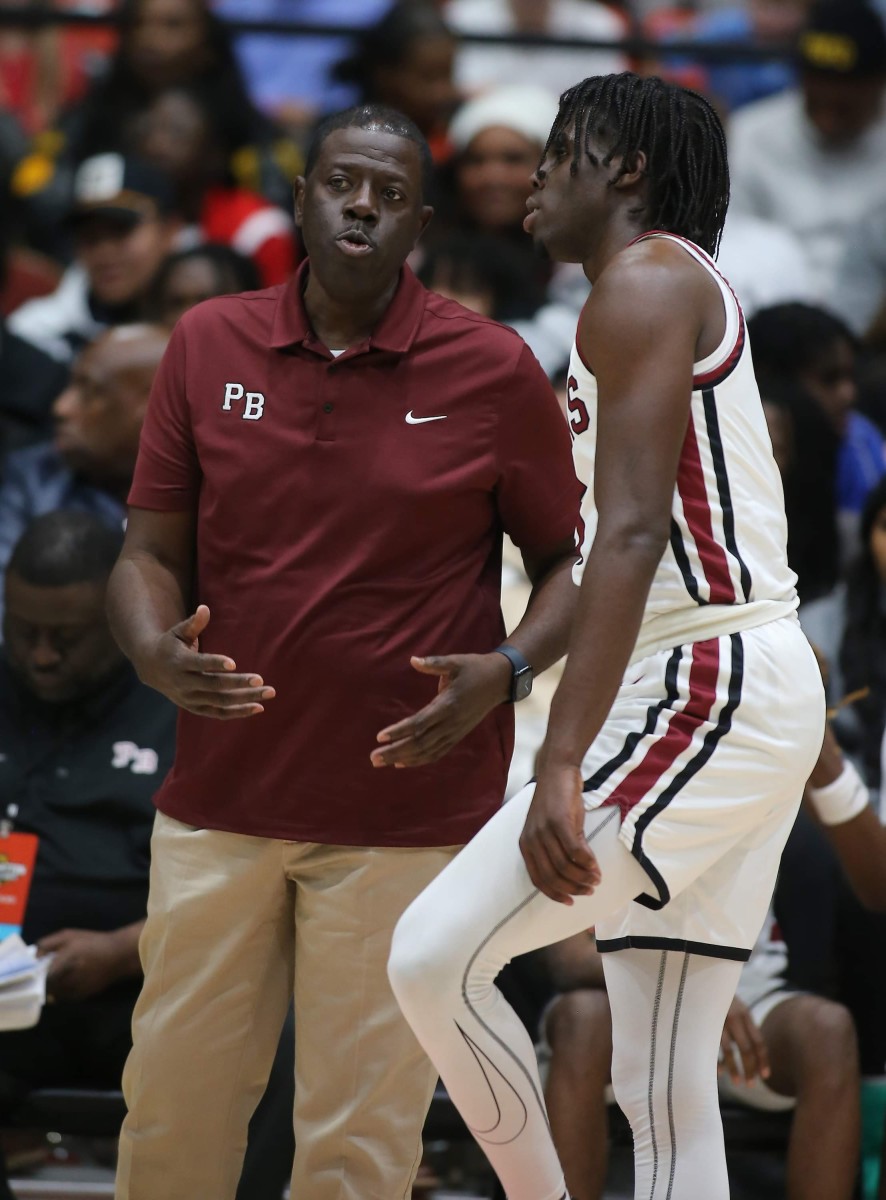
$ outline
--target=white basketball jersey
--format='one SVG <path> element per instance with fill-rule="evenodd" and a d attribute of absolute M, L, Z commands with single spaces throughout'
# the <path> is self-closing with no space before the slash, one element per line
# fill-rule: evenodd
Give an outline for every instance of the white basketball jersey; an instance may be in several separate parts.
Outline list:
<path fill-rule="evenodd" d="M 663 237 L 680 245 L 710 273 L 721 291 L 726 312 L 726 332 L 718 349 L 694 367 L 689 423 L 681 455 L 671 511 L 671 538 L 654 576 L 632 662 L 664 648 L 752 628 L 797 609 L 796 578 L 787 563 L 787 530 L 781 481 L 774 457 L 753 369 L 743 313 L 732 291 L 707 254 L 693 244 L 674 235 L 655 232 L 647 237 Z M 578 539 L 582 555 L 575 569 L 575 582 L 580 583 L 597 525 L 594 485 L 598 388 L 593 374 L 573 345 L 568 384 L 568 415 L 573 437 L 573 456 L 578 479 L 585 485 Z"/>

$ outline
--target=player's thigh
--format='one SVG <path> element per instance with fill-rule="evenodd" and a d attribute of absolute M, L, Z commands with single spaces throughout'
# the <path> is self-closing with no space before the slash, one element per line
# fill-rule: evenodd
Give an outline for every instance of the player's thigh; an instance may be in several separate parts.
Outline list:
<path fill-rule="evenodd" d="M 409 908 L 396 930 L 391 963 L 392 979 L 402 987 L 421 980 L 430 999 L 437 984 L 459 983 L 471 974 L 490 981 L 512 957 L 556 942 L 591 927 L 600 916 L 624 906 L 650 884 L 647 875 L 618 840 L 618 809 L 587 813 L 584 832 L 601 868 L 601 881 L 592 895 L 575 897 L 572 905 L 555 902 L 543 895 L 531 881 L 518 844 L 535 788 L 530 785 L 509 801 Z"/>

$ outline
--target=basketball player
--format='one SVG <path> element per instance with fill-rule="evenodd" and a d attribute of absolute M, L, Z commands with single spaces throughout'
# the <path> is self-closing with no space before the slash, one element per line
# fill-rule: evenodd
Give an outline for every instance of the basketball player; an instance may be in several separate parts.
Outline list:
<path fill-rule="evenodd" d="M 401 1006 L 513 1200 L 559 1200 L 567 1194 L 548 1128 L 530 1039 L 493 984 L 498 971 L 512 957 L 595 925 L 613 1011 L 613 1086 L 635 1136 L 636 1196 L 645 1200 L 727 1200 L 728 1186 L 717 1098 L 717 1055 L 724 1018 L 768 907 L 781 851 L 823 740 L 824 695 L 815 658 L 797 623 L 795 580 L 787 565 L 783 496 L 756 386 L 741 308 L 713 263 L 729 198 L 726 146 L 718 118 L 703 97 L 656 79 L 625 74 L 588 79 L 565 93 L 528 201 L 527 231 L 558 261 L 581 262 L 594 289 L 579 321 L 567 392 L 574 458 L 584 485 L 580 598 L 564 674 L 553 704 L 537 782 L 504 807 L 408 909 L 395 934 L 389 972 Z"/>

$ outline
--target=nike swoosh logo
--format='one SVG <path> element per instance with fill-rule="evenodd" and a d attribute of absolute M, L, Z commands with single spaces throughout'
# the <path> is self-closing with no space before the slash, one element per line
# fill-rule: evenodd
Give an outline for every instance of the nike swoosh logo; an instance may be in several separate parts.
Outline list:
<path fill-rule="evenodd" d="M 414 417 L 411 409 L 406 415 L 405 419 L 407 424 L 416 425 L 429 422 L 447 419 L 447 415 L 433 416 L 421 418 Z"/>

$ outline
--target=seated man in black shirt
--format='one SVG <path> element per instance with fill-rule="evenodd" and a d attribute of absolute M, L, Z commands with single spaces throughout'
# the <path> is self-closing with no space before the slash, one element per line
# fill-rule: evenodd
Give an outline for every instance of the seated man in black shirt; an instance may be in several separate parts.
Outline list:
<path fill-rule="evenodd" d="M 123 537 L 89 513 L 57 512 L 34 520 L 14 549 L 6 580 L 5 651 L 0 660 L 0 811 L 18 805 L 17 830 L 36 834 L 40 840 L 23 930 L 23 939 L 54 955 L 47 981 L 48 1003 L 36 1028 L 0 1034 L 0 1104 L 40 1085 L 118 1088 L 130 1041 L 131 1011 L 141 983 L 137 944 L 146 909 L 153 795 L 174 757 L 175 712 L 167 701 L 140 683 L 112 639 L 104 613 L 105 586 Z"/>
<path fill-rule="evenodd" d="M 60 510 L 33 520 L 14 548 L 5 579 L 4 647 L 0 656 L 0 817 L 17 805 L 16 830 L 37 835 L 39 844 L 22 937 L 53 957 L 47 980 L 47 1005 L 34 1029 L 0 1033 L 0 1116 L 30 1089 L 42 1086 L 118 1089 L 131 1041 L 131 1014 L 141 983 L 138 940 L 146 911 L 154 794 L 173 760 L 176 710 L 162 695 L 142 685 L 112 639 L 105 615 L 105 585 L 122 543 L 122 532 L 107 526 L 94 514 Z M 291 1081 L 284 1074 L 276 1099 L 270 1090 L 250 1130 L 250 1146 L 238 1195 L 254 1200 L 280 1196 L 291 1165 Z M 282 1163 L 271 1163 L 262 1142 L 280 1144 Z M 12 1199 L 0 1162 L 0 1200 Z M 280 1062 L 292 1061 L 292 1048 L 284 1048 Z"/>

